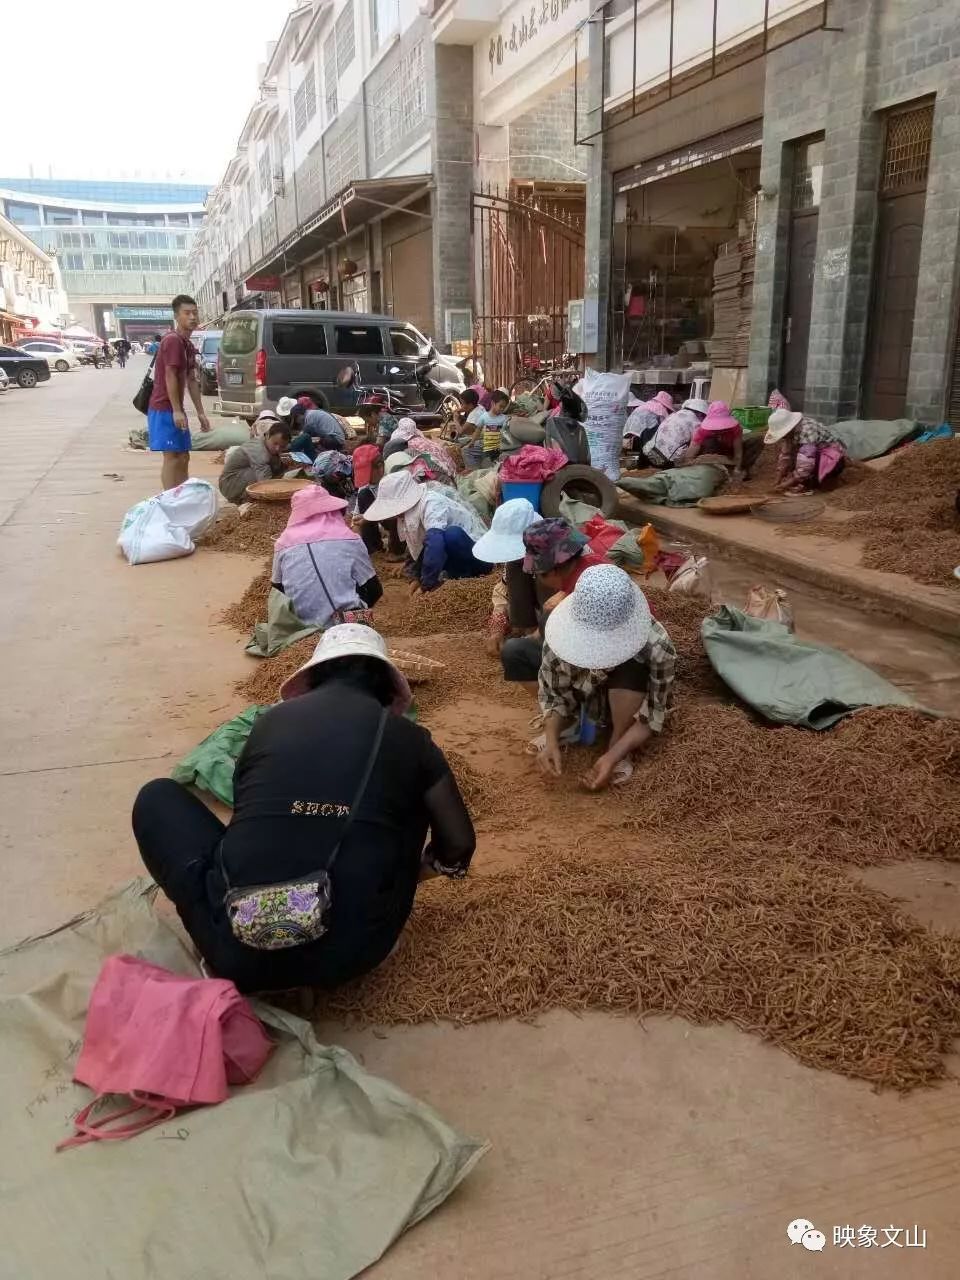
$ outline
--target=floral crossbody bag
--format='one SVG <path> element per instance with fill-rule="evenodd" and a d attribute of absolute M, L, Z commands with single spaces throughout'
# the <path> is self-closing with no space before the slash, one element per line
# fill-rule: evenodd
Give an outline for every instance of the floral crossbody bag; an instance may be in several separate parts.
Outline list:
<path fill-rule="evenodd" d="M 365 768 L 345 822 L 325 868 L 298 879 L 274 884 L 232 888 L 226 873 L 221 844 L 220 869 L 227 890 L 223 902 L 234 937 L 240 942 L 258 950 L 272 951 L 316 942 L 329 930 L 332 905 L 331 871 L 365 793 L 379 752 L 389 711 L 383 707 Z"/>

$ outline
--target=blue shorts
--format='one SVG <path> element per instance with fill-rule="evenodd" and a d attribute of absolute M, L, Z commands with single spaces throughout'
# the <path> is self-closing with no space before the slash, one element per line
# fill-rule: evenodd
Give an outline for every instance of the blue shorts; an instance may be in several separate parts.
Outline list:
<path fill-rule="evenodd" d="M 189 452 L 191 448 L 191 437 L 189 429 L 182 429 L 175 426 L 172 410 L 149 409 L 147 416 L 150 451 L 171 452 Z"/>

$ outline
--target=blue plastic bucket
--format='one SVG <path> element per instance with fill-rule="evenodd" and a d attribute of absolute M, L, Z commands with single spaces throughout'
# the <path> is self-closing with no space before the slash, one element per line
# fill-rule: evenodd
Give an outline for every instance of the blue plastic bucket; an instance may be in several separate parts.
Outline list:
<path fill-rule="evenodd" d="M 540 503 L 543 486 L 542 482 L 511 482 L 503 481 L 501 485 L 501 496 L 503 502 L 523 498 L 527 499 L 536 510 L 540 512 Z"/>

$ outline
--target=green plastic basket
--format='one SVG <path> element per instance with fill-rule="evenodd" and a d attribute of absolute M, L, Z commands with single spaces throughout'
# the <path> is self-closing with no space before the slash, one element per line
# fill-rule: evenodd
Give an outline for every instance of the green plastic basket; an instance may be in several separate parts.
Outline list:
<path fill-rule="evenodd" d="M 731 414 L 740 424 L 745 431 L 765 429 L 773 410 L 767 406 L 745 406 L 731 409 Z"/>

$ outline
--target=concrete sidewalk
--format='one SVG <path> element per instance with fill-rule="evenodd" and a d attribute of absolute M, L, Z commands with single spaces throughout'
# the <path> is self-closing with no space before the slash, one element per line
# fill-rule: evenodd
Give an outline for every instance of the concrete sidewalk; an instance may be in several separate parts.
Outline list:
<path fill-rule="evenodd" d="M 667 538 L 687 543 L 710 554 L 749 566 L 773 585 L 781 576 L 802 582 L 868 610 L 908 622 L 944 636 L 960 640 L 960 584 L 941 588 L 921 584 L 902 575 L 861 568 L 862 541 L 850 537 L 837 542 L 823 537 L 785 535 L 778 527 L 753 516 L 712 516 L 697 508 L 673 508 L 644 503 L 622 491 L 618 517 L 636 524 L 650 523 Z"/>

